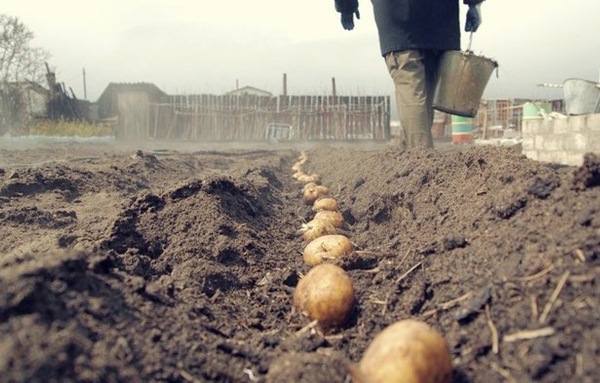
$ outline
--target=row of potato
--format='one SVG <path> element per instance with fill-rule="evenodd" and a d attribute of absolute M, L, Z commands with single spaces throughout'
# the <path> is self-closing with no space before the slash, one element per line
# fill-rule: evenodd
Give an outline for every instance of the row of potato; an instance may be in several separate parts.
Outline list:
<path fill-rule="evenodd" d="M 355 303 L 355 289 L 350 277 L 344 269 L 336 265 L 334 261 L 350 254 L 355 250 L 352 242 L 346 235 L 342 234 L 345 223 L 337 202 L 331 195 L 328 187 L 320 184 L 320 176 L 316 174 L 308 174 L 303 171 L 304 165 L 308 159 L 306 153 L 302 152 L 293 167 L 293 178 L 303 183 L 302 196 L 304 203 L 312 207 L 314 218 L 301 226 L 299 231 L 306 244 L 303 251 L 303 261 L 312 268 L 300 280 L 294 292 L 293 303 L 297 311 L 311 320 L 324 332 L 343 325 L 347 322 Z M 405 319 L 390 325 L 374 338 L 366 350 L 358 364 L 349 364 L 350 373 L 355 383 L 448 383 L 452 381 L 453 368 L 448 346 L 442 335 L 424 322 L 413 319 Z"/>

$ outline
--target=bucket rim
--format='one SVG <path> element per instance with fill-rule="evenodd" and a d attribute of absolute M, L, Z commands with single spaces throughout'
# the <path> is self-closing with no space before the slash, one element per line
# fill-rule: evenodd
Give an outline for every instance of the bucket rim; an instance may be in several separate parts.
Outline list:
<path fill-rule="evenodd" d="M 471 50 L 449 50 L 444 52 L 444 55 L 448 54 L 450 55 L 471 56 L 477 58 L 483 59 L 492 63 L 496 68 L 499 66 L 498 61 L 486 56 L 480 55 L 475 54 L 475 52 Z"/>
<path fill-rule="evenodd" d="M 442 106 L 443 105 L 435 104 L 434 103 L 433 108 L 439 111 L 452 115 L 461 116 L 459 117 L 473 118 L 477 115 L 477 111 L 470 111 L 460 110 Z M 474 114 L 472 113 L 475 112 Z"/>

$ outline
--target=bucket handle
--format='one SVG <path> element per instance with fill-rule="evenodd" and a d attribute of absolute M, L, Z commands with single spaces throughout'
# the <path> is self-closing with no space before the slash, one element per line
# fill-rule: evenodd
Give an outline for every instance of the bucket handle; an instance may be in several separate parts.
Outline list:
<path fill-rule="evenodd" d="M 473 38 L 474 31 L 470 31 L 468 46 L 467 47 L 466 52 L 473 53 L 471 49 Z M 496 74 L 496 78 L 499 78 L 499 66 L 497 62 L 496 63 L 496 69 L 495 67 Z M 600 98 L 599 100 L 599 108 L 600 106 Z M 600 83 L 597 85 L 600 86 Z"/>
<path fill-rule="evenodd" d="M 469 41 L 467 49 L 467 51 L 471 51 L 472 42 L 473 38 L 473 33 L 475 32 L 471 31 L 469 37 Z"/>

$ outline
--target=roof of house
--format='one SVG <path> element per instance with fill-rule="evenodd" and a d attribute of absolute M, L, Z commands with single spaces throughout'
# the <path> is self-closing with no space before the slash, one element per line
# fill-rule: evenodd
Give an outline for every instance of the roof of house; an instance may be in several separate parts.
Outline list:
<path fill-rule="evenodd" d="M 272 96 L 272 93 L 255 87 L 249 86 L 246 86 L 227 92 L 226 95 L 232 95 L 251 94 L 268 96 Z"/>
<path fill-rule="evenodd" d="M 165 92 L 164 92 L 153 83 L 147 83 L 141 82 L 139 83 L 109 83 L 108 85 L 102 93 L 99 98 L 99 100 L 105 97 L 109 94 L 117 92 L 132 91 L 141 91 L 145 92 L 150 93 L 159 97 L 167 96 Z"/>
<path fill-rule="evenodd" d="M 6 88 L 7 89 L 14 89 L 19 88 L 32 90 L 38 93 L 45 94 L 49 94 L 50 90 L 46 89 L 41 85 L 35 82 L 24 80 L 26 81 L 0 83 L 0 89 Z"/>

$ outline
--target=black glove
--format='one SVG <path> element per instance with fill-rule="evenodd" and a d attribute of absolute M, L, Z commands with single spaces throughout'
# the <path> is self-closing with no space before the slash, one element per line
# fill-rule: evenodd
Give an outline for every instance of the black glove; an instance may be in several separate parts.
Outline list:
<path fill-rule="evenodd" d="M 480 4 L 475 5 L 470 5 L 466 16 L 465 31 L 470 32 L 476 32 L 482 21 Z"/>
<path fill-rule="evenodd" d="M 354 14 L 356 14 L 356 18 L 360 20 L 360 14 L 358 8 L 351 12 L 346 12 L 348 13 L 342 12 L 341 15 L 341 21 L 342 25 L 345 30 L 352 30 L 354 27 Z"/>

